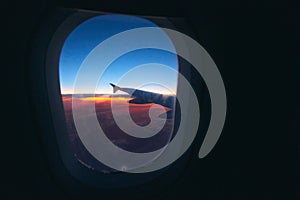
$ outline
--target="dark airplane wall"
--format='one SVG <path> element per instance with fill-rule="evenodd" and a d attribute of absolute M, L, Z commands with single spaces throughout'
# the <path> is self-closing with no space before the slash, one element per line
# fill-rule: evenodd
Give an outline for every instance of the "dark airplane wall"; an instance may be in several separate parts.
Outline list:
<path fill-rule="evenodd" d="M 140 1 L 118 0 L 104 1 L 100 0 L 56 1 L 30 0 L 32 1 L 18 1 L 2 4 L 2 39 L 5 45 L 2 45 L 4 52 L 1 65 L 2 73 L 2 97 L 4 101 L 2 114 L 5 119 L 1 132 L 1 164 L 5 176 L 2 182 L 5 186 L 2 199 L 67 199 L 68 196 L 63 189 L 63 185 L 55 180 L 47 162 L 46 156 L 38 133 L 40 129 L 35 118 L 35 106 L 30 98 L 30 82 L 35 80 L 29 79 L 30 67 L 28 63 L 32 40 L 36 31 L 47 15 L 56 7 L 77 8 L 131 14 L 184 17 L 193 29 L 198 41 L 209 53 L 219 68 L 225 84 L 228 102 L 228 109 L 226 123 L 220 139 L 211 154 L 202 160 L 195 158 L 190 161 L 188 167 L 178 180 L 165 189 L 165 193 L 149 195 L 146 199 L 244 199 L 296 199 L 297 188 L 299 197 L 299 157 L 299 122 L 300 118 L 299 93 L 299 47 L 300 33 L 298 8 L 289 2 L 271 1 L 247 1 L 243 4 L 236 1 L 222 3 L 203 1 Z M 100 195 L 99 199 L 109 198 Z"/>

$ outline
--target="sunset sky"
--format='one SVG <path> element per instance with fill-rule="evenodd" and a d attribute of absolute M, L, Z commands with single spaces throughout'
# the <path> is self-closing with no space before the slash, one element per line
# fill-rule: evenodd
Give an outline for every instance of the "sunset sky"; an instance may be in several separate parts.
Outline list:
<path fill-rule="evenodd" d="M 74 81 L 81 64 L 89 53 L 100 43 L 111 36 L 123 31 L 134 28 L 145 27 L 156 27 L 156 25 L 148 20 L 143 18 L 124 15 L 102 15 L 90 19 L 81 24 L 69 35 L 64 44 L 61 53 L 59 65 L 59 71 L 61 91 L 62 94 L 72 94 Z M 112 89 L 109 83 L 111 82 L 117 84 L 120 78 L 135 67 L 142 64 L 157 63 L 165 65 L 176 70 L 178 69 L 178 63 L 177 56 L 171 53 L 165 51 L 154 49 L 143 49 L 130 52 L 120 57 L 112 63 L 101 78 L 97 89 L 95 93 L 102 94 L 112 94 Z M 154 70 L 158 68 L 153 64 L 141 69 L 138 74 L 127 79 L 126 85 L 119 85 L 122 87 L 129 87 L 136 88 L 140 86 L 140 82 L 147 77 L 151 77 L 151 81 L 155 83 L 158 82 L 165 86 L 161 88 L 158 84 L 148 85 L 140 89 L 156 92 L 165 93 L 170 93 L 170 90 L 164 89 L 167 88 L 176 93 L 177 83 L 177 73 L 166 73 L 162 71 Z M 101 66 L 101 61 L 98 61 L 97 65 Z M 167 42 L 171 43 L 166 36 Z"/>

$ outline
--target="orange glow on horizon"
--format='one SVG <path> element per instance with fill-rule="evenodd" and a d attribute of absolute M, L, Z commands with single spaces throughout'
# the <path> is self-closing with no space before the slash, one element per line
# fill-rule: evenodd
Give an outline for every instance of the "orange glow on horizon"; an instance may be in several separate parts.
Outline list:
<path fill-rule="evenodd" d="M 134 98 L 122 97 L 84 97 L 86 98 L 82 98 L 81 100 L 88 101 L 98 101 L 113 100 L 120 100 L 125 101 L 123 100 L 127 101 L 131 100 Z"/>
<path fill-rule="evenodd" d="M 134 98 L 124 97 L 85 97 L 81 98 L 76 98 L 76 99 L 84 101 L 107 101 L 111 100 L 126 101 L 132 100 Z M 68 102 L 72 101 L 72 97 L 62 97 L 63 102 Z"/>

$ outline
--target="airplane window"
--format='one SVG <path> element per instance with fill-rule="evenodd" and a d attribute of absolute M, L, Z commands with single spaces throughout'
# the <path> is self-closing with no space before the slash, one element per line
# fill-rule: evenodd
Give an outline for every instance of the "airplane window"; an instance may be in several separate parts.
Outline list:
<path fill-rule="evenodd" d="M 90 61 L 96 67 L 89 70 L 82 70 L 82 66 L 88 60 L 91 53 L 95 53 L 95 48 L 115 35 L 131 29 L 145 27 L 159 27 L 155 23 L 145 18 L 125 15 L 109 14 L 90 18 L 79 25 L 69 34 L 62 47 L 59 63 L 59 75 L 61 94 L 63 104 L 68 137 L 71 144 L 71 151 L 79 163 L 88 168 L 104 173 L 113 173 L 118 171 L 104 164 L 93 156 L 81 141 L 74 118 L 74 109 L 84 110 L 92 103 L 95 109 L 95 113 L 98 123 L 108 140 L 114 145 L 126 151 L 141 153 L 153 152 L 164 147 L 171 140 L 174 133 L 175 109 L 178 72 L 178 59 L 176 55 L 162 50 L 151 48 L 137 49 L 118 56 L 107 65 L 104 61 L 106 55 L 97 55 L 97 59 Z M 127 110 L 134 124 L 139 127 L 149 126 L 150 133 L 139 131 L 134 134 L 130 133 L 130 127 L 120 127 L 120 123 L 124 122 L 128 120 Z M 92 116 L 82 114 L 79 120 L 82 124 L 88 124 Z M 120 45 L 127 45 L 126 42 L 109 47 L 105 52 L 112 53 L 116 51 Z M 160 36 L 162 41 L 171 46 L 172 42 L 163 31 Z M 97 84 L 92 88 L 90 80 L 96 73 L 98 77 Z M 86 81 L 78 83 L 79 73 Z M 104 72 L 97 74 L 99 69 Z M 86 129 L 91 128 L 87 125 Z"/>

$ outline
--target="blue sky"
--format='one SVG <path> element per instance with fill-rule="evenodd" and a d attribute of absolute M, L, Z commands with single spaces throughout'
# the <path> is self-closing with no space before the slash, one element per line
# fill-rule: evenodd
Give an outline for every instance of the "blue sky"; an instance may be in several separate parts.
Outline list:
<path fill-rule="evenodd" d="M 100 16 L 94 17 L 84 22 L 74 29 L 68 37 L 65 42 L 62 49 L 59 64 L 59 74 L 61 90 L 61 94 L 72 94 L 74 81 L 81 64 L 89 53 L 99 44 L 106 39 L 116 34 L 129 29 L 143 27 L 157 27 L 154 23 L 146 19 L 134 16 L 120 15 L 102 15 Z M 149 64 L 145 69 L 140 70 L 139 74 L 126 80 L 125 84 L 119 86 L 136 88 L 140 86 L 140 83 L 145 77 L 153 79 L 154 83 L 163 79 L 163 87 L 161 87 L 156 84 L 148 85 L 140 89 L 156 92 L 165 93 L 170 93 L 170 91 L 164 88 L 164 87 L 169 88 L 174 92 L 176 92 L 177 82 L 177 77 L 176 73 L 165 73 L 164 71 L 152 70 L 150 69 L 157 69 L 154 64 L 152 67 L 150 63 L 157 63 L 162 64 L 177 70 L 178 68 L 178 63 L 177 56 L 168 52 L 156 49 L 142 49 L 140 50 L 132 51 L 120 57 L 111 64 L 100 79 L 96 93 L 107 94 L 112 94 L 112 89 L 109 83 L 117 83 L 122 76 L 137 66 L 144 64 Z M 101 60 L 97 65 L 101 66 Z"/>

